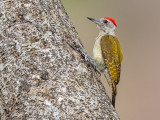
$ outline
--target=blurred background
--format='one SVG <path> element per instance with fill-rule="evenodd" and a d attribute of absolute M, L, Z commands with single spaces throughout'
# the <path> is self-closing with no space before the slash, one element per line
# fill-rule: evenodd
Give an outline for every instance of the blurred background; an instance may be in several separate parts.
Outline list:
<path fill-rule="evenodd" d="M 86 17 L 92 17 L 98 19 L 102 17 L 111 17 L 115 19 L 118 25 L 117 32 L 118 37 L 122 47 L 123 53 L 122 69 L 121 76 L 121 80 L 118 86 L 118 93 L 116 103 L 116 109 L 121 119 L 122 120 L 160 120 L 160 77 L 160 32 L 160 0 L 62 0 L 64 6 L 71 19 L 88 54 L 92 57 L 92 51 L 95 39 L 98 35 L 98 30 L 95 24 L 89 21 Z M 107 91 L 110 90 L 104 78 L 102 78 L 103 83 Z"/>

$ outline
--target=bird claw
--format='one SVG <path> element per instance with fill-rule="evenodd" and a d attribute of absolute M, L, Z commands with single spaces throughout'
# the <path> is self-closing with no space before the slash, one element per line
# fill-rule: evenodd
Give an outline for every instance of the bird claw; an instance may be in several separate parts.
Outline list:
<path fill-rule="evenodd" d="M 78 48 L 73 45 L 72 45 L 69 43 L 68 43 L 73 49 L 79 51 L 80 52 L 83 57 L 84 55 L 85 61 L 85 62 L 89 62 L 92 66 L 97 73 L 98 71 L 99 76 L 100 75 L 102 74 L 96 69 L 96 65 L 94 59 L 93 59 L 88 55 L 87 54 L 83 49 Z"/>
<path fill-rule="evenodd" d="M 90 57 L 91 56 L 85 55 L 85 61 L 90 63 L 96 72 L 101 76 L 101 72 L 98 71 L 95 63 L 95 60 Z"/>
<path fill-rule="evenodd" d="M 91 63 L 94 69 L 96 69 L 95 61 L 89 56 L 87 55 L 85 55 L 85 61 Z"/>

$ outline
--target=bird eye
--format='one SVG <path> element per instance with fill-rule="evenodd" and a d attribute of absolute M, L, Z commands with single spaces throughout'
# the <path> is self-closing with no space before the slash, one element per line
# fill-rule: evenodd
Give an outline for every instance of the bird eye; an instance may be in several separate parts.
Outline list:
<path fill-rule="evenodd" d="M 106 20 L 103 21 L 104 23 L 108 23 L 108 21 Z"/>

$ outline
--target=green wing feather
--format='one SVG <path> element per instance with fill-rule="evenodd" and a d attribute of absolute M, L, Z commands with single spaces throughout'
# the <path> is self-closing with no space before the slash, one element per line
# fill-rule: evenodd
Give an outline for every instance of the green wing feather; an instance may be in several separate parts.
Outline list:
<path fill-rule="evenodd" d="M 111 79 L 117 84 L 118 84 L 120 77 L 121 64 L 122 60 L 122 52 L 120 46 L 120 44 L 117 38 L 114 36 L 108 35 L 106 35 L 101 38 L 101 43 L 100 43 L 101 45 L 102 55 L 104 59 L 104 61 L 108 69 Z"/>

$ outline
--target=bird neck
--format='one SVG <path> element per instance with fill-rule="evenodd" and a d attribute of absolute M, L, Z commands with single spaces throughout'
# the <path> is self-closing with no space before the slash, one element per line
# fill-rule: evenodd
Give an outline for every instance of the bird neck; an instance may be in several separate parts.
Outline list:
<path fill-rule="evenodd" d="M 116 34 L 115 30 L 108 30 L 104 31 L 100 30 L 99 34 L 99 38 L 101 35 L 101 37 L 105 35 L 117 36 L 116 35 Z"/>

